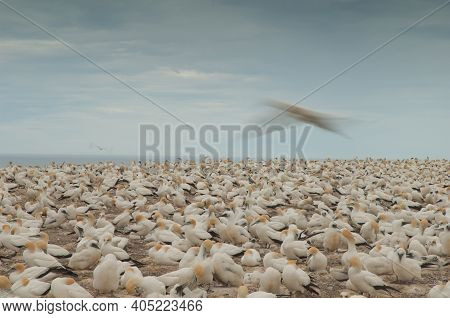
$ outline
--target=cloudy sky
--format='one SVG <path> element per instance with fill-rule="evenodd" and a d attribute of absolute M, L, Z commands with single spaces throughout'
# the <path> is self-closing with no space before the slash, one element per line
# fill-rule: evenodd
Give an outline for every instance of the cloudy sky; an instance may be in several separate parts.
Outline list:
<path fill-rule="evenodd" d="M 198 125 L 206 123 L 246 123 L 265 113 L 264 101 L 268 98 L 295 102 L 335 74 L 441 4 L 443 0 L 416 0 L 364 1 L 360 0 L 276 1 L 198 0 L 178 1 L 1 0 L 8 3 L 132 86 L 155 101 L 186 122 Z M 143 123 L 177 123 L 174 119 L 87 62 L 0 3 L 0 153 L 59 154 L 85 154 L 98 152 L 89 145 L 93 143 L 107 148 L 110 153 L 133 155 L 138 152 L 138 124 Z M 302 105 L 321 111 L 346 115 L 356 120 L 343 129 L 350 139 L 313 128 L 304 153 L 311 158 L 387 157 L 392 158 L 421 157 L 450 158 L 450 59 L 450 4 L 332 83 L 304 101 Z"/>

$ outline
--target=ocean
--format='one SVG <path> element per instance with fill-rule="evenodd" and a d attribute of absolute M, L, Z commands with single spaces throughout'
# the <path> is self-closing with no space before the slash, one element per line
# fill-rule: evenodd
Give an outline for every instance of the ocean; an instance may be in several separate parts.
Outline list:
<path fill-rule="evenodd" d="M 117 163 L 129 163 L 134 160 L 135 161 L 139 160 L 138 156 L 112 155 L 48 155 L 44 154 L 40 155 L 32 154 L 29 155 L 25 154 L 0 154 L 0 167 L 4 167 L 12 163 L 21 165 L 26 166 L 38 166 L 42 167 L 54 162 L 59 164 L 64 163 L 69 163 L 80 164 L 111 161 Z"/>

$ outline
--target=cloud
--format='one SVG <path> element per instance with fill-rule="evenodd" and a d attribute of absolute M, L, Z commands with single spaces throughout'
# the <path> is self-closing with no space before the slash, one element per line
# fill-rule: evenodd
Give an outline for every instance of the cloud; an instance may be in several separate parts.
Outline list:
<path fill-rule="evenodd" d="M 201 123 L 240 122 L 250 121 L 263 113 L 260 100 L 271 98 L 294 102 L 440 3 L 436 0 L 428 1 L 308 1 L 288 0 L 280 2 L 266 1 L 195 0 L 191 1 L 153 1 L 137 0 L 131 5 L 122 1 L 43 1 L 15 0 L 13 5 L 110 71 L 184 120 Z M 113 145 L 118 153 L 135 152 L 136 128 L 140 122 L 176 122 L 163 112 L 8 10 L 0 10 L 0 16 L 0 114 L 0 128 L 15 138 L 0 138 L 2 152 L 33 152 L 83 151 L 90 141 L 109 147 Z M 429 140 L 445 143 L 444 135 L 450 130 L 439 121 L 448 116 L 450 64 L 444 62 L 449 54 L 447 12 L 441 11 L 366 61 L 306 100 L 304 104 L 314 109 L 340 113 L 342 109 L 352 117 L 365 119 L 368 114 L 386 123 L 380 138 L 375 124 L 352 129 L 347 133 L 355 135 L 354 142 L 334 140 L 328 145 L 329 136 L 315 129 L 309 149 L 311 156 L 331 155 L 349 156 L 390 152 L 449 155 L 444 147 L 433 152 Z M 399 124 L 412 123 L 419 125 L 425 114 L 429 116 L 423 131 L 408 130 L 407 134 L 398 134 L 399 142 L 406 146 L 401 151 L 381 139 L 396 133 Z M 422 141 L 427 147 L 411 145 L 410 139 Z M 433 125 L 431 118 L 436 118 L 438 124 Z"/>

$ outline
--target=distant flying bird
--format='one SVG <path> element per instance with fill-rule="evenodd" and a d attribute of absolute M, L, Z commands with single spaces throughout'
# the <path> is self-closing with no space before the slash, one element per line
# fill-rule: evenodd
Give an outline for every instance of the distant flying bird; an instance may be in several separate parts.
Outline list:
<path fill-rule="evenodd" d="M 279 101 L 268 101 L 268 106 L 279 109 L 286 112 L 286 114 L 295 119 L 312 125 L 341 135 L 345 135 L 338 129 L 337 125 L 339 120 L 345 120 L 346 118 L 330 114 L 319 112 L 314 111 L 306 108 L 294 105 Z"/>
<path fill-rule="evenodd" d="M 102 147 L 96 144 L 91 142 L 89 146 L 89 149 L 94 149 L 94 148 L 98 150 L 103 152 L 105 151 L 109 151 L 112 150 L 104 147 Z"/>

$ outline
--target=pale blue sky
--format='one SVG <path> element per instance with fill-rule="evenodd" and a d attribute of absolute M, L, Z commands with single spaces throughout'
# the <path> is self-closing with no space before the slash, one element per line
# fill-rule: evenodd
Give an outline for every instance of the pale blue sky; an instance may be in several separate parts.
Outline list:
<path fill-rule="evenodd" d="M 242 123 L 251 121 L 264 110 L 262 101 L 269 98 L 295 102 L 315 87 L 442 3 L 434 0 L 374 1 L 345 0 L 309 1 L 97 1 L 5 0 L 10 4 L 189 123 Z M 173 119 L 115 81 L 0 4 L 0 153 L 96 154 L 88 145 L 94 143 L 110 149 L 111 154 L 137 154 L 138 123 L 176 123 Z M 315 128 L 304 151 L 308 158 L 388 157 L 393 158 L 419 157 L 450 158 L 450 112 L 450 5 L 442 10 L 307 100 L 302 104 L 317 110 L 349 115 L 359 122 L 344 129 L 350 140 Z"/>

